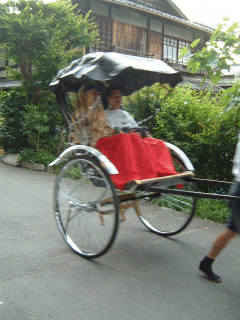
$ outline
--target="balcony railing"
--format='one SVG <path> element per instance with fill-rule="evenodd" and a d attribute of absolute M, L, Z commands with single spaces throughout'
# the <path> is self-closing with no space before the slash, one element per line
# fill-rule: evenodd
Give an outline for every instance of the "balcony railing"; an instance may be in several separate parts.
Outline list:
<path fill-rule="evenodd" d="M 170 66 L 178 71 L 181 71 L 186 72 L 187 70 L 187 66 L 186 62 L 180 61 L 170 61 L 167 59 L 163 59 L 163 61 L 167 63 Z M 205 71 L 200 71 L 196 74 L 202 75 L 205 75 Z M 188 71 L 189 73 L 191 72 L 189 71 Z"/>
<path fill-rule="evenodd" d="M 154 55 L 147 53 L 145 53 L 143 52 L 130 49 L 118 47 L 117 46 L 113 46 L 115 47 L 112 47 L 112 51 L 125 54 L 130 55 L 144 57 L 150 57 L 150 58 Z"/>

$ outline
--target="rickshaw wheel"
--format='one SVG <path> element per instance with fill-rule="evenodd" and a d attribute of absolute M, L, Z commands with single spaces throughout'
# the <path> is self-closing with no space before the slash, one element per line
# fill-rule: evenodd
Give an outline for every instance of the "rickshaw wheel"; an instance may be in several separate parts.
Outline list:
<path fill-rule="evenodd" d="M 196 197 L 190 196 L 179 195 L 169 194 L 162 194 L 158 197 L 152 199 L 147 197 L 147 193 L 145 198 L 138 201 L 138 207 L 139 209 L 137 213 L 141 221 L 148 229 L 157 234 L 164 236 L 171 236 L 176 234 L 180 232 L 187 227 L 193 217 L 196 203 Z M 192 191 L 196 191 L 196 185 L 193 183 L 187 182 L 179 186 L 172 186 L 167 189 Z M 172 155 L 172 157 L 176 171 L 180 173 L 186 171 L 186 167 L 179 157 Z"/>
<path fill-rule="evenodd" d="M 118 202 L 115 189 L 109 175 L 97 159 L 86 155 L 80 155 L 71 159 L 63 166 L 56 179 L 54 197 L 54 209 L 56 221 L 61 234 L 66 243 L 69 245 L 74 252 L 83 257 L 89 259 L 99 257 L 108 251 L 112 245 L 117 233 L 119 219 Z"/>

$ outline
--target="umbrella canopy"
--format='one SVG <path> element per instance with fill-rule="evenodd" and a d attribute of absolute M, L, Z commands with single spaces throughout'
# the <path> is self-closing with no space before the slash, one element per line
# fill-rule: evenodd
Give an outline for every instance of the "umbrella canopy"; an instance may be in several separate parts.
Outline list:
<path fill-rule="evenodd" d="M 85 55 L 81 58 L 74 61 L 67 67 L 59 71 L 57 75 L 50 84 L 50 85 L 55 92 L 60 88 L 64 88 L 68 91 L 77 90 L 80 86 L 89 82 L 89 81 L 93 81 L 97 84 L 107 86 L 118 86 L 124 95 L 129 95 L 145 86 L 150 86 L 157 82 L 164 84 L 164 83 L 168 83 L 171 87 L 175 87 L 182 80 L 180 74 L 162 61 L 154 59 L 133 56 L 112 52 L 104 53 L 100 52 L 96 52 Z"/>

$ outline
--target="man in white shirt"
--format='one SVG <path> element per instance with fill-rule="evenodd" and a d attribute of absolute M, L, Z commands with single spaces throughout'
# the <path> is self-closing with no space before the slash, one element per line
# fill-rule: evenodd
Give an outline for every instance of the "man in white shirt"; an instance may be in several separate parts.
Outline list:
<path fill-rule="evenodd" d="M 230 209 L 231 207 L 232 213 L 228 223 L 227 228 L 217 237 L 212 246 L 212 247 L 207 255 L 200 263 L 199 267 L 200 271 L 204 273 L 207 277 L 210 280 L 218 283 L 222 281 L 220 277 L 213 272 L 211 267 L 213 263 L 217 257 L 232 239 L 238 234 L 240 234 L 240 202 L 231 200 L 229 204 Z M 229 191 L 229 195 L 236 196 L 240 197 L 240 133 L 239 136 L 238 141 L 233 161 L 233 167 L 232 172 L 235 178 L 231 186 Z"/>

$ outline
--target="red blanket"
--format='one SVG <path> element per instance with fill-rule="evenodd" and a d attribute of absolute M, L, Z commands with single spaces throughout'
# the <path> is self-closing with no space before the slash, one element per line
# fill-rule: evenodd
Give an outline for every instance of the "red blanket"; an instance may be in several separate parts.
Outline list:
<path fill-rule="evenodd" d="M 164 176 L 177 174 L 174 167 L 170 153 L 163 141 L 151 138 L 141 138 L 139 134 L 135 133 L 128 134 L 122 133 L 114 136 L 102 138 L 98 140 L 96 146 L 115 166 L 120 173 L 116 175 L 111 175 L 111 178 L 116 187 L 123 190 L 126 183 L 132 180 L 141 180 L 159 177 L 160 176 Z"/>

